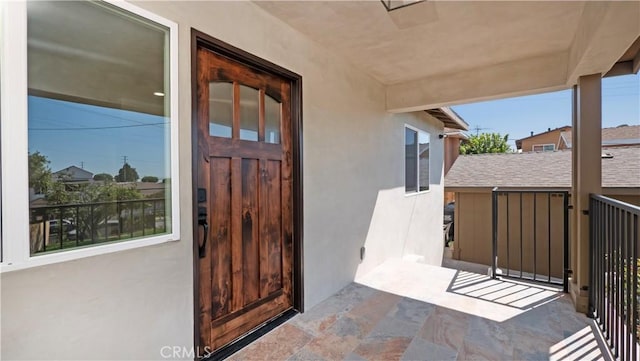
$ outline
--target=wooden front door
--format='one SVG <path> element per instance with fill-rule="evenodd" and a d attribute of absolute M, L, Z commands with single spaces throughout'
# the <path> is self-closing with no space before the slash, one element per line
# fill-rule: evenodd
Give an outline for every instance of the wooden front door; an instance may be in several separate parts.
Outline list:
<path fill-rule="evenodd" d="M 281 77 L 261 71 L 231 60 L 199 46 L 197 52 L 197 155 L 197 192 L 199 235 L 196 265 L 199 288 L 199 345 L 215 350 L 237 339 L 269 320 L 293 307 L 292 270 L 293 255 L 292 232 L 293 225 L 292 178 L 291 83 Z"/>

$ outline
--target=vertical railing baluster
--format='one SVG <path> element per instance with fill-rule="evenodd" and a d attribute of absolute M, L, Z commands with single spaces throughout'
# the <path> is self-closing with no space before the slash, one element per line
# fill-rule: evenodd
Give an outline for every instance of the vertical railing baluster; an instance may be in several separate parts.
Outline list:
<path fill-rule="evenodd" d="M 590 197 L 590 205 L 592 212 L 590 209 L 590 215 L 594 221 L 590 222 L 592 231 L 590 234 L 590 245 L 591 279 L 594 286 L 589 288 L 590 300 L 591 314 L 597 322 L 597 315 L 599 316 L 597 308 L 598 304 L 599 304 L 597 300 L 599 287 L 597 287 L 598 275 L 598 266 L 599 266 L 597 257 L 598 255 L 597 247 L 599 231 L 597 220 L 599 217 L 599 203 L 594 199 Z"/>
<path fill-rule="evenodd" d="M 522 278 L 523 274 L 523 213 L 523 199 L 522 201 L 523 192 L 518 192 L 519 194 L 519 218 L 520 222 L 519 226 L 520 234 L 520 258 L 519 262 L 520 268 L 520 278 Z"/>
<path fill-rule="evenodd" d="M 506 239 L 507 261 L 507 266 L 506 273 L 508 277 L 510 274 L 510 224 L 509 220 L 510 220 L 509 214 L 510 212 L 509 207 L 509 203 L 510 193 L 505 193 L 506 197 Z"/>
<path fill-rule="evenodd" d="M 624 312 L 623 314 L 624 318 L 623 343 L 623 347 L 621 350 L 624 356 L 624 361 L 629 360 L 630 354 L 630 341 L 629 337 L 630 325 L 630 311 L 631 301 L 629 297 L 630 293 L 630 281 L 632 276 L 630 264 L 629 253 L 630 249 L 629 242 L 629 237 L 630 235 L 628 231 L 629 219 L 630 212 L 623 211 L 621 230 L 623 233 L 622 242 L 623 248 L 622 255 L 624 269 L 623 290 L 624 290 L 622 296 L 624 301 L 623 304 Z"/>
<path fill-rule="evenodd" d="M 537 193 L 533 193 L 533 261 L 534 259 L 533 266 L 533 280 L 537 280 Z"/>
<path fill-rule="evenodd" d="M 620 287 L 622 274 L 621 269 L 621 264 L 620 233 L 620 226 L 619 222 L 620 216 L 620 209 L 615 208 L 614 213 L 614 233 L 615 251 L 616 255 L 615 259 L 616 271 L 616 276 L 615 280 L 616 284 L 614 298 L 615 304 L 615 327 L 614 331 L 615 357 L 619 357 L 620 343 L 621 311 L 621 291 Z"/>
<path fill-rule="evenodd" d="M 612 248 L 611 244 L 612 236 L 612 221 L 611 223 L 612 215 L 611 206 L 607 204 L 607 225 L 606 244 L 607 274 L 606 286 L 607 294 L 606 298 L 607 312 L 607 340 L 610 342 L 612 338 L 611 331 L 611 321 L 612 309 L 611 304 L 612 296 L 611 298 L 612 282 Z M 608 345 L 611 347 L 613 345 Z"/>
<path fill-rule="evenodd" d="M 153 233 L 155 234 L 157 233 L 156 228 L 156 216 L 157 218 L 156 210 L 156 206 L 157 202 L 155 200 L 151 203 L 153 203 Z"/>
<path fill-rule="evenodd" d="M 63 219 L 64 215 L 63 214 L 63 207 L 60 207 L 59 215 L 59 219 L 58 223 L 59 227 L 58 231 L 59 235 L 59 242 L 60 250 L 64 249 L 63 248 L 63 227 L 64 229 Z"/>
<path fill-rule="evenodd" d="M 79 224 L 80 217 L 79 212 L 79 208 L 78 204 L 75 208 L 76 211 L 75 228 L 76 247 L 79 246 L 79 235 L 80 231 L 79 229 L 80 223 Z"/>
<path fill-rule="evenodd" d="M 130 218 L 129 223 L 130 238 L 133 238 L 134 231 L 133 233 L 134 226 L 133 228 L 134 221 L 133 210 L 133 204 L 129 202 L 128 205 Z"/>
<path fill-rule="evenodd" d="M 116 205 L 117 219 L 118 223 L 117 226 L 118 236 L 118 240 L 120 240 L 122 238 L 123 228 L 121 213 L 122 211 L 121 207 L 121 203 L 120 201 L 116 201 Z"/>
<path fill-rule="evenodd" d="M 167 233 L 167 216 L 166 218 L 167 208 L 166 199 L 162 199 L 162 205 L 163 213 L 162 211 L 163 225 L 163 232 Z"/>
<path fill-rule="evenodd" d="M 95 230 L 94 211 L 94 204 L 90 204 L 90 219 L 91 239 L 91 243 L 95 243 Z"/>
<path fill-rule="evenodd" d="M 492 271 L 492 280 L 497 278 L 496 271 L 497 273 L 498 252 L 497 248 L 498 242 L 498 219 L 497 215 L 498 207 L 498 196 L 497 187 L 492 190 L 492 265 L 491 263 Z"/>
<path fill-rule="evenodd" d="M 547 250 L 548 272 L 548 282 L 551 282 L 551 193 L 547 193 L 547 212 L 548 220 L 547 218 L 548 224 L 547 222 L 548 228 L 548 246 Z"/>
<path fill-rule="evenodd" d="M 108 241 L 109 239 L 108 224 L 108 217 L 109 209 L 107 204 L 105 204 L 103 205 L 104 213 L 104 225 L 105 237 L 105 241 Z"/>
<path fill-rule="evenodd" d="M 568 292 L 568 272 L 570 259 L 569 234 L 569 224 L 568 211 L 569 207 L 568 202 L 568 192 L 564 192 L 563 195 L 563 253 L 563 292 L 566 293 Z"/>
<path fill-rule="evenodd" d="M 631 240 L 633 247 L 633 259 L 632 266 L 634 282 L 633 283 L 633 300 L 632 309 L 633 315 L 632 334 L 633 344 L 632 351 L 633 355 L 632 360 L 638 360 L 638 311 L 639 304 L 638 303 L 638 251 L 640 247 L 640 239 L 638 235 L 638 221 L 639 215 L 634 213 L 633 220 L 633 236 Z"/>

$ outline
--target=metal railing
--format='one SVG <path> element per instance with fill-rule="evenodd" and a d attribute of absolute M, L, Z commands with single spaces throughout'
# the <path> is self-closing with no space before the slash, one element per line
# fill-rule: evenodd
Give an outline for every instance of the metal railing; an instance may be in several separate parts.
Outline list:
<path fill-rule="evenodd" d="M 597 322 L 614 357 L 621 360 L 638 360 L 639 347 L 638 338 L 640 331 L 639 308 L 640 296 L 638 287 L 640 279 L 638 252 L 640 247 L 639 230 L 640 207 L 635 206 L 606 197 L 592 194 L 590 198 L 590 262 L 589 313 Z"/>
<path fill-rule="evenodd" d="M 30 208 L 30 232 L 31 254 L 36 254 L 56 250 L 79 247 L 93 244 L 133 238 L 167 232 L 166 204 L 164 198 L 149 198 L 145 199 L 89 203 L 38 206 Z"/>
<path fill-rule="evenodd" d="M 501 268 L 501 276 L 562 285 L 565 293 L 568 291 L 569 235 L 568 211 L 569 207 L 569 192 L 562 190 L 535 189 L 515 190 L 502 190 L 496 187 L 492 193 L 492 233 L 493 237 L 492 270 L 492 278 L 498 277 L 498 268 Z"/>

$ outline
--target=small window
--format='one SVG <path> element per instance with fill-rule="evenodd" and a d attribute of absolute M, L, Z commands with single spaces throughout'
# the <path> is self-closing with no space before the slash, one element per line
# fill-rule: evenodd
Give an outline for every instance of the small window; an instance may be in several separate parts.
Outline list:
<path fill-rule="evenodd" d="M 171 121 L 169 71 L 169 28 L 109 4 L 89 2 L 45 2 L 28 2 L 27 8 L 28 70 L 28 87 L 29 245 L 31 256 L 172 233 L 171 180 Z"/>
<path fill-rule="evenodd" d="M 553 144 L 536 144 L 538 145 L 534 145 L 533 144 L 532 151 L 536 152 L 540 152 L 555 151 L 555 145 Z"/>
<path fill-rule="evenodd" d="M 423 192 L 429 190 L 429 171 L 430 137 L 428 133 L 416 130 L 405 126 L 405 193 L 412 193 Z"/>

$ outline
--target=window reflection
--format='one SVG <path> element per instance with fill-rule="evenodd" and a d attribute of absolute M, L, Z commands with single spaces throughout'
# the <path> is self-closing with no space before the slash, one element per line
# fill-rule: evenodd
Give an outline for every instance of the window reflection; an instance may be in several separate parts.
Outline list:
<path fill-rule="evenodd" d="M 169 91 L 165 64 L 169 29 L 104 3 L 78 2 L 28 2 L 28 144 L 30 219 L 30 247 L 32 255 L 170 232 L 170 158 Z"/>

